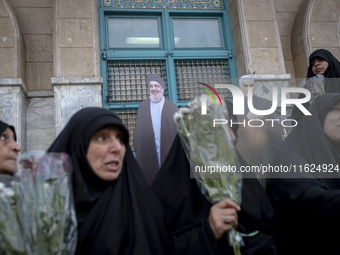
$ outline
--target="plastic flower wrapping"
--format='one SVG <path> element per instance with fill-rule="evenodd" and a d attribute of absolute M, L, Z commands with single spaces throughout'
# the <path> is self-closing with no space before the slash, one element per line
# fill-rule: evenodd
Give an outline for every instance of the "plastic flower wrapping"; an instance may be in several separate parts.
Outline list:
<path fill-rule="evenodd" d="M 312 103 L 316 100 L 315 99 L 317 96 L 325 94 L 324 85 L 324 76 L 322 75 L 318 75 L 307 79 L 305 82 L 304 87 L 305 88 L 309 90 L 311 94 L 311 98 L 309 102 Z"/>
<path fill-rule="evenodd" d="M 203 96 L 197 97 L 189 103 L 189 107 L 182 107 L 174 116 L 177 127 L 178 133 L 187 157 L 190 163 L 191 177 L 195 178 L 198 185 L 203 195 L 212 203 L 216 203 L 224 199 L 230 199 L 240 206 L 241 202 L 241 195 L 242 181 L 241 174 L 237 172 L 239 166 L 237 156 L 231 136 L 230 128 L 228 124 L 214 125 L 214 119 L 224 122 L 228 121 L 228 113 L 226 105 L 215 105 L 213 101 Z M 235 254 L 240 254 L 240 246 L 244 245 L 241 235 L 233 228 L 229 233 L 229 242 L 233 247 Z M 201 110 L 202 100 L 206 100 L 207 115 L 202 115 Z"/>
<path fill-rule="evenodd" d="M 0 254 L 5 254 L 40 255 L 44 254 L 55 255 L 69 255 L 74 254 L 77 241 L 77 222 L 75 212 L 73 205 L 73 198 L 69 178 L 69 174 L 71 170 L 71 163 L 67 155 L 63 153 L 45 153 L 41 151 L 33 151 L 21 155 L 18 162 L 18 169 L 13 178 L 10 186 L 0 182 Z"/>

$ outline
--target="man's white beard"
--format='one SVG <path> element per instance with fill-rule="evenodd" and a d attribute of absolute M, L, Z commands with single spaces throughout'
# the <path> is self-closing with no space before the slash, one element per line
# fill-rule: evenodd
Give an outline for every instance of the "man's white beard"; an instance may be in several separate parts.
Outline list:
<path fill-rule="evenodd" d="M 154 103 L 158 103 L 163 99 L 163 95 L 161 93 L 157 93 L 157 95 L 152 95 L 154 94 L 150 93 L 150 100 Z"/>

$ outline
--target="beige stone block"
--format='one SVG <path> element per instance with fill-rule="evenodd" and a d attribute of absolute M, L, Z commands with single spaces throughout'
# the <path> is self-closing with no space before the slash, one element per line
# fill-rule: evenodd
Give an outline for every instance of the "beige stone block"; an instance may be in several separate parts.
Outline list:
<path fill-rule="evenodd" d="M 240 26 L 237 26 L 233 32 L 232 34 L 233 38 L 233 42 L 234 46 L 235 55 L 237 55 L 243 50 L 242 39 L 241 35 Z"/>
<path fill-rule="evenodd" d="M 295 77 L 298 79 L 302 79 L 306 78 L 308 65 L 307 60 L 305 54 L 300 53 L 294 60 L 294 65 Z"/>
<path fill-rule="evenodd" d="M 54 49 L 53 42 L 53 35 L 26 35 L 24 36 L 26 47 L 26 58 L 27 62 L 48 62 L 52 61 L 53 57 L 53 47 Z"/>
<path fill-rule="evenodd" d="M 255 0 L 257 1 L 251 0 L 243 0 L 243 4 L 245 16 L 246 20 L 273 20 L 272 7 L 271 0 Z"/>
<path fill-rule="evenodd" d="M 300 6 L 304 0 L 274 0 L 274 1 L 276 12 L 297 12 L 300 7 Z"/>
<path fill-rule="evenodd" d="M 286 12 L 282 12 L 284 13 L 276 13 L 278 27 L 280 35 L 291 35 L 295 17 L 296 13 Z"/>
<path fill-rule="evenodd" d="M 339 13 L 340 11 L 340 1 L 337 0 L 333 0 L 338 11 Z"/>
<path fill-rule="evenodd" d="M 277 48 L 253 48 L 249 49 L 252 61 L 251 66 L 252 69 L 255 74 L 278 74 L 283 73 L 280 63 L 280 58 L 279 53 Z"/>
<path fill-rule="evenodd" d="M 23 38 L 22 35 L 20 36 L 21 40 L 18 41 L 18 52 L 17 56 L 18 60 L 18 77 L 21 77 L 25 83 L 26 79 L 26 46 Z"/>
<path fill-rule="evenodd" d="M 332 52 L 333 55 L 339 60 L 340 60 L 340 48 L 338 47 L 336 48 L 326 48 L 331 52 Z"/>
<path fill-rule="evenodd" d="M 59 17 L 64 18 L 91 18 L 91 1 L 93 0 L 71 0 L 73 1 L 67 0 L 60 0 L 58 1 L 59 13 Z"/>
<path fill-rule="evenodd" d="M 24 34 L 52 34 L 53 32 L 53 12 L 52 8 L 28 8 L 16 7 L 15 6 L 14 11 L 16 15 L 21 29 Z"/>
<path fill-rule="evenodd" d="M 0 17 L 8 17 L 8 13 L 6 8 L 5 7 L 4 3 L 1 1 L 0 2 Z"/>
<path fill-rule="evenodd" d="M 236 1 L 232 1 L 234 2 L 229 6 L 229 10 L 231 26 L 232 32 L 235 28 L 235 27 L 239 25 L 239 18 L 237 6 L 237 2 Z"/>
<path fill-rule="evenodd" d="M 283 53 L 283 56 L 285 60 L 292 60 L 291 47 L 291 36 L 287 35 L 284 35 L 280 37 L 281 39 L 281 45 Z"/>
<path fill-rule="evenodd" d="M 330 21 L 337 22 L 339 14 L 339 11 L 334 1 L 334 0 L 319 0 L 317 1 L 313 1 L 313 6 L 311 18 L 311 21 L 321 21 L 325 22 L 326 21 Z M 338 1 L 340 0 L 335 0 Z"/>
<path fill-rule="evenodd" d="M 8 0 L 12 7 L 40 7 L 38 8 L 47 7 L 53 7 L 53 0 Z"/>
<path fill-rule="evenodd" d="M 313 48 L 322 48 L 320 47 L 332 48 L 339 47 L 337 35 L 337 22 L 312 22 L 310 25 L 310 33 L 309 38 L 311 42 Z"/>
<path fill-rule="evenodd" d="M 227 1 L 228 3 L 229 8 L 232 4 L 236 3 L 236 0 L 229 0 Z"/>
<path fill-rule="evenodd" d="M 248 35 L 249 43 L 250 47 L 257 48 L 277 47 L 277 40 L 275 30 L 274 22 L 272 21 L 248 21 L 247 23 Z"/>
<path fill-rule="evenodd" d="M 291 75 L 291 78 L 294 79 L 295 77 L 294 64 L 292 60 L 285 60 L 285 63 L 286 73 Z"/>
<path fill-rule="evenodd" d="M 14 37 L 12 25 L 9 18 L 0 18 L 0 46 L 1 48 L 6 47 L 14 47 Z"/>
<path fill-rule="evenodd" d="M 51 78 L 53 75 L 53 63 L 51 62 L 44 62 L 42 63 L 27 63 L 26 68 L 27 72 L 26 85 L 27 89 L 32 91 L 39 90 L 53 90 L 52 86 L 51 85 Z"/>
<path fill-rule="evenodd" d="M 238 77 L 242 77 L 240 76 L 247 74 L 246 65 L 245 63 L 244 52 L 241 52 L 240 54 L 236 56 L 236 62 Z"/>
<path fill-rule="evenodd" d="M 303 34 L 304 36 L 303 26 L 300 24 L 295 27 L 295 28 L 292 32 L 291 48 L 292 56 L 294 57 L 300 54 L 305 51 L 304 44 L 304 39 Z"/>
<path fill-rule="evenodd" d="M 92 38 L 91 19 L 60 19 L 59 22 L 59 39 L 60 47 L 92 47 Z"/>
<path fill-rule="evenodd" d="M 94 68 L 93 53 L 92 48 L 60 48 L 60 60 L 61 58 L 60 65 L 61 71 L 60 76 L 73 77 L 71 76 L 80 77 L 78 76 L 92 77 L 94 74 Z"/>
<path fill-rule="evenodd" d="M 14 49 L 12 48 L 0 48 L 0 54 L 1 58 L 0 65 L 0 78 L 13 78 L 15 74 L 14 65 Z"/>

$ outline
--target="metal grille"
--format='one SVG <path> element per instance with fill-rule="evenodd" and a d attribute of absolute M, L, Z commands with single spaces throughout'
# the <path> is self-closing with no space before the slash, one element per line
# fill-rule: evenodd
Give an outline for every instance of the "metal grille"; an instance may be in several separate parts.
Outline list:
<path fill-rule="evenodd" d="M 196 82 L 201 82 L 206 83 L 212 86 L 215 84 L 230 84 L 230 74 L 227 59 L 217 59 L 213 60 L 209 60 L 175 60 L 176 80 L 177 88 L 177 92 L 178 102 L 184 102 L 188 101 L 192 99 L 196 96 L 201 94 L 201 90 L 198 89 L 198 87 L 204 87 Z M 223 89 L 215 89 L 220 95 L 226 97 L 231 97 L 230 91 Z"/>
<path fill-rule="evenodd" d="M 112 111 L 116 113 L 121 119 L 124 124 L 128 129 L 130 137 L 129 143 L 133 151 L 133 140 L 135 125 L 136 120 L 137 116 L 138 109 L 132 108 L 129 109 L 113 109 Z"/>
<path fill-rule="evenodd" d="M 154 60 L 150 61 L 146 60 L 136 61 L 127 61 L 108 61 L 107 66 L 107 95 L 106 100 L 108 104 L 123 103 L 134 103 L 141 102 L 149 97 L 149 91 L 146 83 L 146 79 L 147 75 L 151 73 L 160 75 L 165 82 L 166 88 L 164 92 L 164 96 L 168 98 L 167 80 L 166 73 L 166 66 L 164 60 Z"/>

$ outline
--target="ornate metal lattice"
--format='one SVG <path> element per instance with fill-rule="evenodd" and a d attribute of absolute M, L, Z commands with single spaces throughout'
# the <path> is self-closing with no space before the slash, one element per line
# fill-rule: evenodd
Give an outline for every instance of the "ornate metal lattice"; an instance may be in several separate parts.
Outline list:
<path fill-rule="evenodd" d="M 147 75 L 151 73 L 160 75 L 165 82 L 166 88 L 164 92 L 164 96 L 168 97 L 166 69 L 165 60 L 154 60 L 150 61 L 146 60 L 142 60 L 140 61 L 108 61 L 107 66 L 107 93 L 106 100 L 108 104 L 141 102 L 149 97 L 149 91 L 146 82 Z"/>
<path fill-rule="evenodd" d="M 141 0 L 137 1 L 133 0 L 123 0 L 125 1 L 117 0 L 101 0 L 101 7 L 108 8 L 144 8 L 142 9 L 149 8 L 163 8 L 174 9 L 172 8 L 181 9 L 220 9 L 224 9 L 224 5 L 222 0 L 173 0 L 169 1 L 155 0 L 150 1 L 148 0 Z"/>
<path fill-rule="evenodd" d="M 130 137 L 129 143 L 133 151 L 133 140 L 135 125 L 137 114 L 138 109 L 132 108 L 128 109 L 113 109 L 112 111 L 116 113 L 121 119 L 124 124 L 128 129 Z"/>
<path fill-rule="evenodd" d="M 214 86 L 214 84 L 226 84 L 230 83 L 230 74 L 227 59 L 217 59 L 213 60 L 175 60 L 176 80 L 177 90 L 177 94 L 178 102 L 185 102 L 190 100 L 203 92 L 197 88 L 204 87 L 197 82 L 202 82 Z M 230 97 L 230 92 L 224 89 L 216 89 L 219 94 L 225 97 Z"/>

